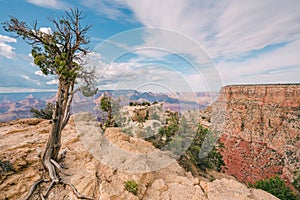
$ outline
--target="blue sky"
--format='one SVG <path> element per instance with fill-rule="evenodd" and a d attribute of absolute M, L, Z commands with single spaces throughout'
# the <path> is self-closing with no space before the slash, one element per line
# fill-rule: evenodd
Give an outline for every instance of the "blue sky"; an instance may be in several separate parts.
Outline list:
<path fill-rule="evenodd" d="M 159 91 L 191 91 L 218 90 L 221 86 L 231 84 L 282 83 L 300 83 L 300 0 L 264 0 L 260 1 L 246 0 L 207 1 L 197 0 L 143 0 L 81 0 L 77 1 L 43 0 L 0 0 L 0 21 L 2 22 L 13 16 L 30 23 L 36 19 L 41 28 L 53 28 L 47 16 L 57 17 L 63 14 L 65 10 L 76 7 L 80 8 L 86 15 L 84 22 L 92 25 L 89 47 L 92 51 L 89 55 L 88 64 L 96 66 L 99 77 L 99 89 L 133 89 Z M 57 89 L 56 77 L 44 77 L 33 63 L 30 55 L 31 49 L 29 45 L 0 28 L 0 92 L 36 91 Z"/>

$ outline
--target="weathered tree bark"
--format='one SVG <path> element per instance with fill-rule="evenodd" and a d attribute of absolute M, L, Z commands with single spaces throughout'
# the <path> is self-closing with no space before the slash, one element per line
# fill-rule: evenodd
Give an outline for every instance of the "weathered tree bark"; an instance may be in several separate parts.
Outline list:
<path fill-rule="evenodd" d="M 44 166 L 48 169 L 51 180 L 55 182 L 59 182 L 59 177 L 57 174 L 55 167 L 51 161 L 52 160 L 57 162 L 59 151 L 61 147 L 61 133 L 64 127 L 67 123 L 69 119 L 70 113 L 70 103 L 69 99 L 74 95 L 72 93 L 74 88 L 73 87 L 74 83 L 62 80 L 59 80 L 59 86 L 57 94 L 57 99 L 54 113 L 53 114 L 53 121 L 49 136 L 46 145 L 42 159 Z"/>
<path fill-rule="evenodd" d="M 82 199 L 92 199 L 92 198 L 81 195 L 77 190 L 74 185 L 62 177 L 59 176 L 58 171 L 64 173 L 62 174 L 68 175 L 63 172 L 61 167 L 58 162 L 58 157 L 61 146 L 61 133 L 64 128 L 68 122 L 70 118 L 70 108 L 74 93 L 75 93 L 74 88 L 75 81 L 59 80 L 59 85 L 57 95 L 57 99 L 54 114 L 53 112 L 52 126 L 49 135 L 42 157 L 42 162 L 44 166 L 47 170 L 49 174 L 50 180 L 51 178 L 51 183 L 47 190 L 45 194 L 40 194 L 40 199 L 46 199 L 50 191 L 55 184 L 62 184 L 70 186 L 77 198 Z M 34 184 L 29 193 L 26 197 L 25 200 L 29 199 L 39 184 L 45 181 L 42 179 Z"/>

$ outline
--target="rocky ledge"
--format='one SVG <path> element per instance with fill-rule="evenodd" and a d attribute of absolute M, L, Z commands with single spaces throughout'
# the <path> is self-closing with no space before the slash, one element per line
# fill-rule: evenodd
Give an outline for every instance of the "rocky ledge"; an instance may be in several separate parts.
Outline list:
<path fill-rule="evenodd" d="M 134 200 L 142 199 L 157 200 L 164 199 L 181 200 L 185 199 L 190 200 L 197 199 L 218 200 L 216 199 L 246 200 L 255 199 L 253 200 L 267 199 L 272 200 L 277 198 L 261 190 L 247 188 L 245 185 L 239 182 L 232 177 L 224 176 L 211 182 L 201 177 L 193 177 L 191 173 L 185 172 L 174 159 L 165 157 L 169 164 L 159 169 L 153 170 L 153 168 L 145 167 L 135 169 L 145 171 L 128 171 L 128 166 L 136 164 L 140 166 L 145 165 L 146 160 L 138 163 L 134 156 L 129 162 L 127 157 L 123 158 L 122 162 L 114 162 L 114 148 L 127 152 L 144 154 L 158 151 L 151 144 L 140 139 L 130 137 L 119 130 L 115 128 L 109 129 L 103 134 L 95 130 L 99 130 L 97 122 L 88 115 L 82 115 L 71 119 L 63 132 L 62 139 L 62 150 L 64 153 L 64 157 L 61 161 L 62 165 L 67 166 L 66 172 L 72 176 L 66 176 L 77 188 L 82 194 L 101 200 L 115 199 Z M 1 163 L 0 174 L 0 200 L 9 199 L 20 199 L 24 198 L 29 190 L 31 185 L 41 177 L 43 169 L 37 156 L 38 152 L 42 149 L 47 138 L 50 127 L 49 121 L 37 119 L 25 119 L 2 123 L 0 125 L 0 147 L 1 151 L 0 158 Z M 54 199 L 58 200 L 67 199 L 76 199 L 70 188 L 58 185 L 50 192 L 49 199 Z M 134 180 L 138 185 L 137 196 L 125 190 L 124 183 L 129 180 Z M 112 151 L 113 154 L 109 154 L 110 160 L 103 154 L 95 153 L 99 147 L 103 152 Z M 127 168 L 117 167 L 120 163 L 126 163 Z M 164 153 L 158 153 L 159 156 L 168 156 Z M 95 134 L 94 138 L 91 142 L 91 134 Z M 92 149 L 92 143 L 98 147 Z"/>

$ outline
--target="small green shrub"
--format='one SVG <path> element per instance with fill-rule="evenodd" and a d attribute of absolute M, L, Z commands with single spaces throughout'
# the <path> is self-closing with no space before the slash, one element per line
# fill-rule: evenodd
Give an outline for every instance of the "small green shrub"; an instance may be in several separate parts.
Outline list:
<path fill-rule="evenodd" d="M 151 119 L 154 120 L 160 120 L 160 119 L 159 115 L 155 112 L 151 115 Z"/>
<path fill-rule="evenodd" d="M 126 117 L 121 115 L 120 111 L 121 107 L 120 104 L 121 100 L 119 99 L 116 100 L 114 99 L 110 96 L 105 95 L 101 97 L 100 102 L 100 108 L 102 111 L 103 116 L 101 118 L 100 123 L 100 127 L 104 132 L 107 127 L 117 127 L 122 126 L 122 124 L 126 121 Z"/>
<path fill-rule="evenodd" d="M 270 193 L 282 200 L 297 200 L 297 199 L 296 195 L 292 192 L 290 188 L 286 186 L 284 180 L 277 176 L 271 178 L 270 179 L 262 180 L 257 181 L 255 184 L 250 184 L 250 186 L 259 189 L 261 189 Z"/>
<path fill-rule="evenodd" d="M 300 191 L 300 175 L 299 175 L 294 179 L 293 183 L 292 183 L 295 188 L 299 193 Z"/>
<path fill-rule="evenodd" d="M 30 112 L 34 114 L 32 115 L 36 118 L 47 119 L 52 119 L 52 117 L 54 109 L 54 105 L 52 103 L 48 102 L 45 108 L 39 110 L 35 108 L 31 108 Z"/>
<path fill-rule="evenodd" d="M 190 160 L 198 169 L 202 171 L 206 171 L 206 169 L 212 169 L 217 171 L 221 171 L 221 169 L 224 164 L 224 162 L 221 155 L 215 145 L 212 149 L 205 157 L 201 158 L 199 158 L 199 153 L 205 139 L 206 138 L 211 138 L 212 142 L 214 140 L 211 132 L 206 128 L 204 128 L 200 125 L 199 124 L 197 132 L 193 141 L 186 152 L 181 158 L 185 157 L 187 158 L 182 160 Z M 217 143 L 220 149 L 222 146 L 219 141 Z"/>
<path fill-rule="evenodd" d="M 125 189 L 129 192 L 130 192 L 135 195 L 137 195 L 138 191 L 138 184 L 133 180 L 129 180 L 125 182 L 124 185 Z"/>

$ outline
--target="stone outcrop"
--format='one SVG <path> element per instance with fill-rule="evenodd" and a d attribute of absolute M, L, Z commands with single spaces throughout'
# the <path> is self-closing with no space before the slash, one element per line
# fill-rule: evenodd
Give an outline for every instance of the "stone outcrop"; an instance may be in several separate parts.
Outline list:
<path fill-rule="evenodd" d="M 199 200 L 232 199 L 245 199 L 249 200 L 268 199 L 273 200 L 278 199 L 262 190 L 250 189 L 233 178 L 223 178 L 210 182 L 203 177 L 196 178 L 182 169 L 175 160 L 170 160 L 169 165 L 155 171 L 149 170 L 148 172 L 140 173 L 129 172 L 121 168 L 109 166 L 100 161 L 102 160 L 94 155 L 98 148 L 104 151 L 108 150 L 113 152 L 106 158 L 112 160 L 118 159 L 114 155 L 114 149 L 117 148 L 127 152 L 144 154 L 157 151 L 150 143 L 138 138 L 132 138 L 115 128 L 108 129 L 104 134 L 101 132 L 97 122 L 87 115 L 82 115 L 71 119 L 62 134 L 62 150 L 65 156 L 60 163 L 68 167 L 65 171 L 72 176 L 61 175 L 70 180 L 82 194 L 101 200 L 117 199 L 132 200 L 145 199 L 158 200 L 162 199 L 183 200 Z M 35 119 L 27 119 L 1 123 L 0 126 L 0 147 L 1 151 L 0 158 L 1 163 L 6 163 L 7 169 L 1 165 L 0 170 L 0 200 L 9 199 L 22 199 L 27 193 L 31 185 L 42 176 L 43 169 L 37 156 L 39 149 L 43 148 L 45 142 L 47 138 L 50 126 L 49 122 L 45 120 Z M 77 199 L 69 188 L 56 185 L 50 193 L 48 199 L 54 199 L 58 200 L 67 199 Z M 124 183 L 129 180 L 134 180 L 138 185 L 138 192 L 136 196 L 125 190 Z M 131 158 L 131 161 L 125 159 L 119 163 L 135 164 L 139 164 L 135 158 Z M 42 184 L 42 188 L 48 185 Z M 168 156 L 162 153 L 161 156 Z"/>
<path fill-rule="evenodd" d="M 252 183 L 258 180 L 268 178 L 277 175 L 279 175 L 291 183 L 295 177 L 295 171 L 299 172 L 300 166 L 300 84 L 279 84 L 275 85 L 247 85 L 227 86 L 222 89 L 218 102 L 222 105 L 224 117 L 222 123 L 223 134 L 220 136 L 220 140 L 225 146 L 221 152 L 225 163 L 224 171 L 229 174 L 234 176 L 239 180 L 246 183 Z"/>
<path fill-rule="evenodd" d="M 132 111 L 131 119 L 135 122 L 145 122 L 145 120 L 149 118 L 149 109 L 147 107 L 143 107 L 141 108 L 137 108 Z"/>

